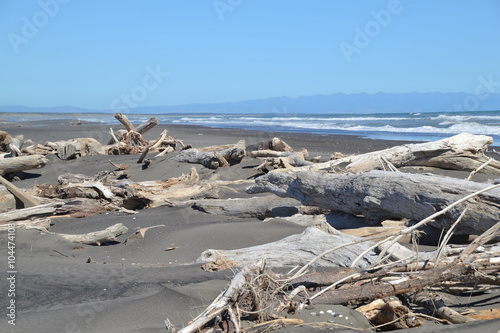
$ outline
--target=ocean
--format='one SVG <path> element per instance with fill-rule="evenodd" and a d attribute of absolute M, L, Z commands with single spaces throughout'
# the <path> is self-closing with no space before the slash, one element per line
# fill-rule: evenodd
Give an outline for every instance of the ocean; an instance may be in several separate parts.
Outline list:
<path fill-rule="evenodd" d="M 132 123 L 141 123 L 152 117 L 157 117 L 161 124 L 195 125 L 224 128 L 235 128 L 266 131 L 353 135 L 374 139 L 413 141 L 433 141 L 464 132 L 492 136 L 496 144 L 500 143 L 500 111 L 475 111 L 473 112 L 412 113 L 345 114 L 289 114 L 285 112 L 277 112 L 266 114 L 251 115 L 237 114 L 139 114 L 125 113 Z M 118 124 L 112 113 L 0 113 L 0 120 L 7 121 L 33 121 L 63 119 L 72 119 L 83 120 L 107 124 Z"/>

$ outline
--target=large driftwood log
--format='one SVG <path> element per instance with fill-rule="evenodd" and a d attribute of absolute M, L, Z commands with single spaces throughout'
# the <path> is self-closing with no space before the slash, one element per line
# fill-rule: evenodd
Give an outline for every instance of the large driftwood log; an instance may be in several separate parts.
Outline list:
<path fill-rule="evenodd" d="M 44 166 L 48 163 L 48 159 L 42 155 L 33 155 L 29 156 L 24 156 L 9 158 L 0 158 L 0 175 L 4 175 L 10 173 L 40 168 Z"/>
<path fill-rule="evenodd" d="M 341 233 L 331 228 L 327 228 L 327 232 L 321 230 L 317 227 L 308 227 L 303 233 L 290 236 L 278 241 L 270 243 L 252 247 L 233 250 L 215 250 L 211 249 L 204 251 L 197 260 L 197 263 L 205 263 L 215 261 L 219 259 L 236 261 L 238 267 L 242 267 L 250 264 L 262 259 L 266 259 L 266 264 L 270 267 L 292 267 L 298 265 L 302 266 L 310 261 L 318 255 L 335 246 L 357 240 L 361 240 L 361 238 Z M 343 267 L 350 266 L 353 260 L 359 255 L 373 245 L 373 242 L 366 241 L 350 245 L 338 250 L 323 257 L 313 264 L 316 266 L 327 267 Z M 372 251 L 359 260 L 356 267 L 366 267 L 375 261 L 376 256 Z"/>
<path fill-rule="evenodd" d="M 281 196 L 288 196 L 298 199 L 304 204 L 343 212 L 356 215 L 362 214 L 369 223 L 376 224 L 388 219 L 408 218 L 415 221 L 422 220 L 467 195 L 488 187 L 486 184 L 430 175 L 398 173 L 379 171 L 372 171 L 367 173 L 348 175 L 340 175 L 311 172 L 287 173 L 271 173 L 256 179 L 256 184 L 247 189 L 248 193 L 271 192 Z M 457 234 L 475 234 L 483 232 L 500 220 L 500 190 L 496 189 L 471 199 L 466 203 L 470 208 L 462 222 L 458 225 L 456 230 Z M 457 206 L 434 220 L 430 225 L 443 229 L 449 228 L 458 218 L 464 206 Z"/>
<path fill-rule="evenodd" d="M 244 217 L 253 217 L 261 219 L 268 217 L 281 217 L 295 215 L 293 214 L 318 213 L 322 211 L 314 207 L 309 207 L 303 206 L 296 199 L 288 198 L 281 198 L 274 195 L 266 196 L 248 198 L 222 199 L 207 199 L 195 200 L 193 204 L 193 208 L 211 214 Z"/>
<path fill-rule="evenodd" d="M 450 169 L 472 171 L 488 161 L 488 157 L 484 156 L 484 152 L 493 141 L 491 137 L 480 135 L 474 135 L 467 133 L 463 133 L 448 138 L 433 142 L 418 144 L 410 144 L 391 148 L 384 150 L 362 155 L 353 162 L 347 166 L 347 170 L 354 172 L 362 172 L 381 168 L 380 159 L 382 156 L 396 167 L 411 165 L 418 166 L 436 167 L 444 169 Z M 500 161 L 494 161 L 485 167 L 483 172 L 500 175 Z"/>
<path fill-rule="evenodd" d="M 84 156 L 91 156 L 104 154 L 104 150 L 101 145 L 98 141 L 92 138 L 77 138 L 66 141 L 56 142 L 58 146 L 57 151 L 57 156 L 61 159 L 66 160 L 75 159 Z"/>
<path fill-rule="evenodd" d="M 474 135 L 467 133 L 461 134 L 437 141 L 417 144 L 409 144 L 369 153 L 361 155 L 345 157 L 330 161 L 304 167 L 298 167 L 294 169 L 295 172 L 313 170 L 329 170 L 334 167 L 343 164 L 347 164 L 346 169 L 351 172 L 364 172 L 376 169 L 384 169 L 381 160 L 384 159 L 396 167 L 411 166 L 420 166 L 435 167 L 445 169 L 472 171 L 484 164 L 489 158 L 483 153 L 493 141 L 491 137 L 480 135 Z M 495 160 L 479 171 L 483 173 L 494 174 L 500 174 L 500 162 Z"/>
<path fill-rule="evenodd" d="M 206 167 L 211 169 L 215 169 L 237 163 L 241 162 L 246 153 L 245 148 L 245 140 L 241 140 L 233 145 L 219 146 L 207 147 L 198 149 L 194 148 L 186 149 L 173 158 L 174 161 L 201 164 Z"/>

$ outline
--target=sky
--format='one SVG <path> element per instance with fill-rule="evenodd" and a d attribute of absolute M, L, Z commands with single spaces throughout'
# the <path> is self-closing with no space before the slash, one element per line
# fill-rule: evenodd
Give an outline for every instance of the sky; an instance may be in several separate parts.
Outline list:
<path fill-rule="evenodd" d="M 196 103 L 215 103 L 284 96 L 293 97 L 340 93 L 464 92 L 473 94 L 480 77 L 488 78 L 500 92 L 500 0 L 387 0 L 151 0 L 147 1 L 115 0 L 0 0 L 0 105 L 21 105 L 35 107 L 72 106 L 96 110 L 116 109 L 122 107 L 177 105 Z"/>

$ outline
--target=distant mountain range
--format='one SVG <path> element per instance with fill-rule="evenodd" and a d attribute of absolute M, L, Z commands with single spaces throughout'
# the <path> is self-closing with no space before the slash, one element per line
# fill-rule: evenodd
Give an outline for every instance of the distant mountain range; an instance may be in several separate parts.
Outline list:
<path fill-rule="evenodd" d="M 272 112 L 281 112 L 289 114 L 298 113 L 386 113 L 419 112 L 474 111 L 493 111 L 500 110 L 500 94 L 492 94 L 480 96 L 463 93 L 415 93 L 383 93 L 369 94 L 365 93 L 349 94 L 338 93 L 327 95 L 304 96 L 296 98 L 284 97 L 277 97 L 264 99 L 235 102 L 203 104 L 188 104 L 177 106 L 154 106 L 150 107 L 142 106 L 125 110 L 93 110 L 70 106 L 46 107 L 0 106 L 0 112 L 8 112 L 19 113 L 23 112 L 86 113 L 101 113 L 106 112 L 113 113 L 117 111 L 139 114 L 152 114 L 175 113 L 181 114 L 192 113 L 220 113 L 243 114 L 258 114 Z"/>

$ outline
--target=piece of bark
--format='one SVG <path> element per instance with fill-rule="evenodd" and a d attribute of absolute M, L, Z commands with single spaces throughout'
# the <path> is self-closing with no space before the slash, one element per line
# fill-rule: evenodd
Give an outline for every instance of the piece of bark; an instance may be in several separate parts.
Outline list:
<path fill-rule="evenodd" d="M 195 200 L 193 204 L 193 208 L 210 214 L 214 214 L 230 216 L 247 217 L 252 217 L 262 219 L 269 217 L 280 217 L 291 216 L 295 214 L 302 214 L 307 212 L 311 212 L 311 208 L 302 206 L 299 201 L 291 198 L 283 198 L 273 195 L 265 196 L 247 198 L 223 199 L 209 199 Z"/>
<path fill-rule="evenodd" d="M 128 169 L 129 166 L 126 164 L 119 164 L 112 162 L 114 161 L 109 160 L 110 164 L 114 166 L 116 169 L 120 171 Z"/>
<path fill-rule="evenodd" d="M 325 232 L 316 227 L 308 227 L 303 233 L 290 236 L 278 241 L 266 244 L 241 249 L 231 250 L 216 250 L 210 249 L 203 252 L 196 262 L 201 263 L 211 262 L 221 258 L 235 261 L 239 268 L 265 258 L 267 267 L 292 267 L 298 265 L 303 265 L 310 261 L 319 254 L 337 245 L 347 243 L 359 239 L 358 237 L 343 234 L 337 231 L 333 230 L 333 234 Z M 314 266 L 329 267 L 344 267 L 349 266 L 354 259 L 373 244 L 372 242 L 361 242 L 358 244 L 353 244 L 328 255 L 322 258 L 314 264 Z M 363 256 L 363 260 L 358 262 L 358 267 L 365 267 L 374 262 L 376 257 L 373 252 Z"/>
<path fill-rule="evenodd" d="M 6 187 L 12 194 L 22 202 L 23 202 L 25 208 L 32 207 L 39 205 L 40 205 L 40 202 L 36 199 L 25 193 L 18 188 L 7 180 L 4 177 L 0 176 L 0 183 Z"/>
<path fill-rule="evenodd" d="M 115 242 L 117 237 L 128 231 L 128 228 L 123 225 L 122 223 L 118 223 L 103 230 L 89 233 L 85 234 L 74 235 L 57 233 L 51 233 L 71 242 L 76 243 L 80 243 L 90 245 L 99 245 L 110 242 Z"/>
<path fill-rule="evenodd" d="M 311 172 L 285 173 L 270 173 L 256 179 L 256 184 L 246 189 L 250 193 L 270 192 L 282 196 L 288 196 L 298 199 L 305 205 L 315 206 L 356 215 L 363 214 L 368 224 L 377 224 L 387 219 L 396 219 L 407 218 L 414 221 L 419 221 L 446 207 L 469 194 L 488 187 L 486 184 L 431 175 L 398 173 L 379 171 L 372 171 L 367 173 L 348 175 L 340 175 Z M 464 220 L 457 226 L 456 234 L 475 234 L 483 232 L 500 220 L 500 190 L 496 189 L 471 199 L 467 203 L 470 208 Z M 460 205 L 437 218 L 429 224 L 440 229 L 447 229 L 455 222 L 461 213 Z"/>
<path fill-rule="evenodd" d="M 48 159 L 42 155 L 33 155 L 29 156 L 24 156 L 9 158 L 0 158 L 0 175 L 3 175 L 16 172 L 29 170 L 36 169 L 40 168 L 44 166 L 48 163 Z"/>

